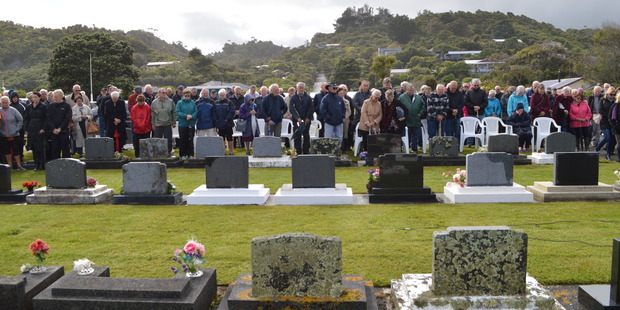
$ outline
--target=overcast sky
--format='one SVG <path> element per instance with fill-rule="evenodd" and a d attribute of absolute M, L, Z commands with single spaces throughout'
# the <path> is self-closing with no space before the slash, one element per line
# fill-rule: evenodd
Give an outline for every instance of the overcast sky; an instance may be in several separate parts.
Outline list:
<path fill-rule="evenodd" d="M 226 42 L 242 43 L 253 39 L 271 41 L 279 45 L 294 47 L 303 44 L 317 32 L 329 33 L 334 31 L 333 23 L 348 6 L 362 7 L 367 2 L 372 8 L 383 7 L 388 8 L 392 14 L 408 15 L 412 19 L 425 9 L 434 12 L 483 10 L 488 11 L 512 12 L 517 15 L 525 15 L 539 21 L 550 23 L 564 30 L 568 28 L 600 28 L 603 22 L 617 21 L 620 13 L 620 0 L 595 0 L 588 2 L 572 2 L 557 0 L 540 1 L 536 0 L 502 1 L 485 0 L 471 1 L 445 0 L 441 1 L 405 1 L 401 0 L 335 1 L 318 0 L 308 1 L 264 1 L 246 0 L 212 1 L 163 1 L 159 0 L 143 1 L 138 5 L 131 1 L 110 0 L 103 2 L 98 1 L 50 0 L 6 1 L 0 10 L 0 19 L 35 27 L 60 28 L 78 24 L 125 31 L 142 29 L 153 33 L 167 42 L 182 41 L 188 49 L 199 47 L 204 54 L 220 51 Z"/>

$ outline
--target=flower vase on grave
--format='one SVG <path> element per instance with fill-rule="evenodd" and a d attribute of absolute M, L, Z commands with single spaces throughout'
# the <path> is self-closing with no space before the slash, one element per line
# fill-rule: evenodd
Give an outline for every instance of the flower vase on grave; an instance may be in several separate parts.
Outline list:
<path fill-rule="evenodd" d="M 34 274 L 38 274 L 45 273 L 47 269 L 46 268 L 45 266 L 33 266 L 29 271 L 29 273 Z"/>
<path fill-rule="evenodd" d="M 187 277 L 192 278 L 197 277 L 201 277 L 203 275 L 203 271 L 199 270 L 195 271 L 197 272 L 187 272 L 186 275 Z"/>

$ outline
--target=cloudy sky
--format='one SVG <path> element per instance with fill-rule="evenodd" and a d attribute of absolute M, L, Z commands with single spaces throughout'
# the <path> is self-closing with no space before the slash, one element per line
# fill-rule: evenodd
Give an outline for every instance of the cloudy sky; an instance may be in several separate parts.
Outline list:
<path fill-rule="evenodd" d="M 254 39 L 266 41 L 270 40 L 277 44 L 292 47 L 302 45 L 317 32 L 334 32 L 333 24 L 347 7 L 361 7 L 366 3 L 375 8 L 380 7 L 388 8 L 392 14 L 407 15 L 414 19 L 423 10 L 434 12 L 483 10 L 490 11 L 511 12 L 517 15 L 525 15 L 537 20 L 550 23 L 564 30 L 568 28 L 599 28 L 604 22 L 617 21 L 620 13 L 620 0 L 596 0 L 574 4 L 561 0 L 540 1 L 536 0 L 502 1 L 489 0 L 467 1 L 448 0 L 438 1 L 369 0 L 363 1 L 334 1 L 318 0 L 298 2 L 240 0 L 218 1 L 201 1 L 193 0 L 176 2 L 156 0 L 146 1 L 135 4 L 131 1 L 110 0 L 103 2 L 97 1 L 51 0 L 23 0 L 4 3 L 0 13 L 0 19 L 35 27 L 60 28 L 76 24 L 128 31 L 141 29 L 152 32 L 167 42 L 182 41 L 188 49 L 199 47 L 204 54 L 220 51 L 226 42 L 242 43 Z"/>

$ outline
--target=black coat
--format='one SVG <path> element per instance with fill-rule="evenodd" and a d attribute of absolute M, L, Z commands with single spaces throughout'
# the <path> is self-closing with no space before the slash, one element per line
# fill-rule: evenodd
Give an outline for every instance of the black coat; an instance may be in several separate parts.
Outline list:
<path fill-rule="evenodd" d="M 47 130 L 46 126 L 47 116 L 47 106 L 40 102 L 36 107 L 32 105 L 27 106 L 25 111 L 23 128 L 28 132 L 28 148 L 37 151 L 41 150 L 45 141 L 45 134 L 39 134 L 40 130 Z"/>
<path fill-rule="evenodd" d="M 119 98 L 116 104 L 111 100 L 110 100 L 105 103 L 105 110 L 106 132 L 107 136 L 113 138 L 116 129 L 120 135 L 122 139 L 126 139 L 126 119 L 127 115 L 126 110 L 126 104 L 123 99 Z M 117 125 L 114 124 L 114 119 L 116 118 L 120 119 L 120 123 Z"/>
<path fill-rule="evenodd" d="M 47 130 L 49 134 L 55 129 L 60 129 L 61 132 L 69 132 L 69 124 L 72 119 L 72 110 L 69 104 L 68 104 L 63 97 L 63 101 L 59 103 L 53 102 L 47 106 Z"/>
<path fill-rule="evenodd" d="M 301 94 L 296 93 L 291 97 L 290 106 L 290 111 L 295 121 L 300 118 L 302 119 L 308 119 L 313 120 L 314 107 L 312 99 L 308 93 L 304 92 L 305 93 Z"/>

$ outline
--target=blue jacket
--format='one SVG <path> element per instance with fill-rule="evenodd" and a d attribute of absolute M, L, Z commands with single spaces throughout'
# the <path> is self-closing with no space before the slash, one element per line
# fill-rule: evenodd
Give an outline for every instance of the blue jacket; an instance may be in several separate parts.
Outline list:
<path fill-rule="evenodd" d="M 485 109 L 485 116 L 492 116 L 494 113 L 496 117 L 501 117 L 502 110 L 501 109 L 501 105 L 500 101 L 496 98 L 492 99 L 489 96 L 488 100 L 488 104 L 486 108 Z"/>
<path fill-rule="evenodd" d="M 176 113 L 178 117 L 178 127 L 185 127 L 194 128 L 197 116 L 197 111 L 196 104 L 193 100 L 189 99 L 182 99 L 177 102 L 176 107 Z M 192 119 L 187 121 L 187 115 L 192 115 Z"/>
<path fill-rule="evenodd" d="M 343 123 L 343 119 L 345 118 L 346 110 L 343 99 L 335 93 L 330 92 L 322 98 L 320 108 L 320 113 L 323 117 L 325 123 L 335 126 Z"/>
<path fill-rule="evenodd" d="M 262 104 L 262 113 L 264 116 L 266 122 L 272 121 L 275 123 L 280 123 L 282 120 L 282 116 L 286 113 L 288 109 L 284 100 L 281 96 L 277 95 L 269 94 L 263 99 Z"/>
<path fill-rule="evenodd" d="M 199 130 L 203 130 L 210 129 L 215 127 L 214 118 L 215 120 L 215 112 L 214 101 L 209 98 L 200 98 L 197 102 L 197 106 L 196 129 Z"/>
<path fill-rule="evenodd" d="M 215 110 L 215 116 L 214 120 L 215 126 L 219 129 L 225 129 L 232 128 L 234 125 L 233 119 L 235 115 L 235 106 L 231 101 L 226 98 L 219 100 L 214 104 Z"/>

